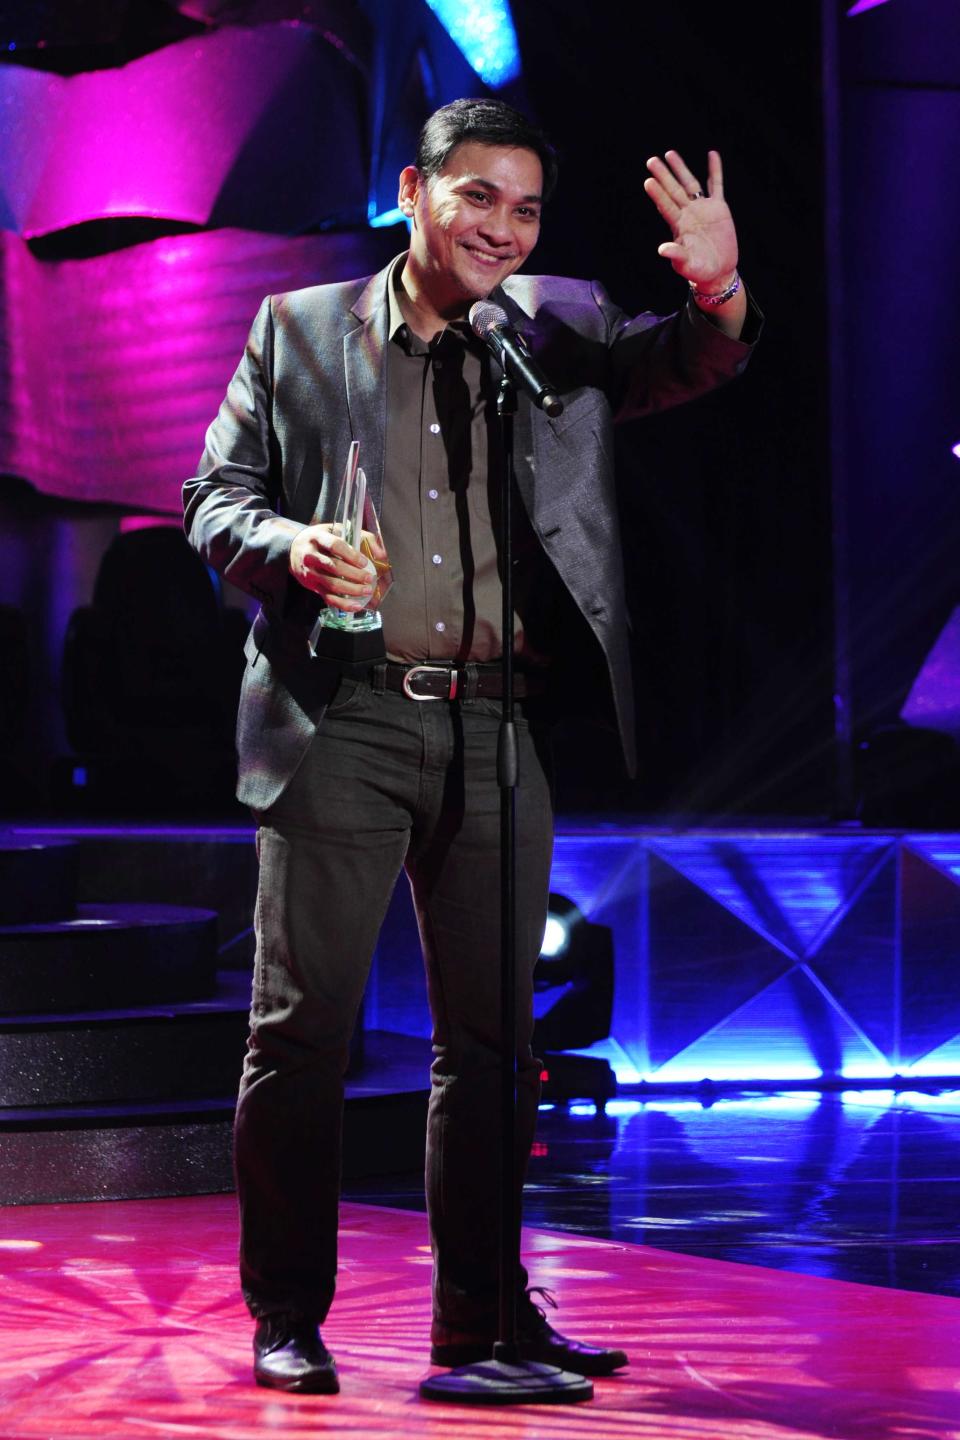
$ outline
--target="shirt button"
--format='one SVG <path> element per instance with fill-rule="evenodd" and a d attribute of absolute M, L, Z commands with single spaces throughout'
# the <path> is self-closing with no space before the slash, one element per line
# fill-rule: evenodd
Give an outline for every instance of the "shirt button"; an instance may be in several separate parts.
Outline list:
<path fill-rule="evenodd" d="M 428 495 L 431 500 L 435 500 L 438 499 L 439 490 L 433 489 L 428 490 Z"/>
<path fill-rule="evenodd" d="M 442 621 L 437 621 L 434 628 L 437 632 L 442 633 L 445 631 L 445 623 Z"/>
<path fill-rule="evenodd" d="M 440 433 L 440 425 L 437 422 L 431 423 L 430 428 L 431 433 L 436 434 Z"/>
<path fill-rule="evenodd" d="M 442 562 L 442 557 L 438 554 L 434 554 L 432 557 L 432 563 L 438 567 Z"/>

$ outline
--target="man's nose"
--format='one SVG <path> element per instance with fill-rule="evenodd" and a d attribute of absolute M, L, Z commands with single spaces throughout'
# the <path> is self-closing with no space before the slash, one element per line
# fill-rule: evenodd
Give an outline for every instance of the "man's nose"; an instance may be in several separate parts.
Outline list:
<path fill-rule="evenodd" d="M 513 241 L 513 234 L 510 222 L 510 211 L 496 208 L 491 210 L 484 216 L 481 224 L 478 228 L 480 232 L 489 243 L 501 246 L 511 245 Z"/>

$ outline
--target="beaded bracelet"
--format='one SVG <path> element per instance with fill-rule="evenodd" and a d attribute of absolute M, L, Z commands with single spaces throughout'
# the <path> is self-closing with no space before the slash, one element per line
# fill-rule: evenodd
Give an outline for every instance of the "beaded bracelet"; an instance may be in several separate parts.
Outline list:
<path fill-rule="evenodd" d="M 698 290 L 694 282 L 689 282 L 692 296 L 695 300 L 704 304 L 715 306 L 724 304 L 736 295 L 741 287 L 741 280 L 739 273 L 735 271 L 733 281 L 721 292 L 714 294 L 703 293 Z"/>

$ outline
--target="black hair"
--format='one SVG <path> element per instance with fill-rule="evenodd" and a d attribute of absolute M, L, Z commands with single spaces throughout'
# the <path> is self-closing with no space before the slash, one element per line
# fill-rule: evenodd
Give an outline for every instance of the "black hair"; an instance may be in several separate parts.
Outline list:
<path fill-rule="evenodd" d="M 556 152 L 543 131 L 520 112 L 502 101 L 490 98 L 474 99 L 465 98 L 456 100 L 440 108 L 429 117 L 420 133 L 415 164 L 427 181 L 440 172 L 456 146 L 467 141 L 488 145 L 525 148 L 534 151 L 540 160 L 543 172 L 543 200 L 548 199 L 556 184 L 558 166 Z"/>

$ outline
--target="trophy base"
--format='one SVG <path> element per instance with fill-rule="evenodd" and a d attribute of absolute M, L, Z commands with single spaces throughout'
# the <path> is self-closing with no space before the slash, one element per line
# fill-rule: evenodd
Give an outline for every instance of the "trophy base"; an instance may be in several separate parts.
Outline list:
<path fill-rule="evenodd" d="M 382 629 L 382 620 L 379 612 L 370 610 L 352 611 L 342 611 L 327 607 L 318 618 L 318 627 L 345 633 L 368 633 Z"/>
<path fill-rule="evenodd" d="M 314 655 L 317 659 L 334 661 L 342 665 L 361 664 L 373 664 L 386 659 L 382 628 L 349 631 L 323 626 L 317 623 L 309 641 Z"/>

